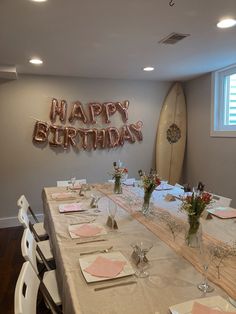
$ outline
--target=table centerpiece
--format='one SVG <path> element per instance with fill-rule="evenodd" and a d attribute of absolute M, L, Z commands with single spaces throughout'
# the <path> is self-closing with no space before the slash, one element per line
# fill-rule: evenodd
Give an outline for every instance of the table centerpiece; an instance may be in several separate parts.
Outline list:
<path fill-rule="evenodd" d="M 143 187 L 144 191 L 144 199 L 142 209 L 143 214 L 148 214 L 150 209 L 150 201 L 152 194 L 156 187 L 160 185 L 161 183 L 157 173 L 152 169 L 151 169 L 148 175 L 146 174 L 141 170 L 138 171 L 141 181 L 141 186 Z"/>
<path fill-rule="evenodd" d="M 182 203 L 180 209 L 185 212 L 187 213 L 188 217 L 189 228 L 186 235 L 186 242 L 188 246 L 196 248 L 200 246 L 201 237 L 200 218 L 202 214 L 206 208 L 210 203 L 212 199 L 212 195 L 209 193 L 205 192 L 199 193 L 194 193 L 194 191 L 191 195 L 187 195 L 182 199 Z"/>
<path fill-rule="evenodd" d="M 128 178 L 127 177 L 128 173 L 128 169 L 124 167 L 122 167 L 122 163 L 119 161 L 117 165 L 117 162 L 113 162 L 113 166 L 114 170 L 112 177 L 114 180 L 114 193 L 117 194 L 122 194 L 122 187 L 121 182 L 122 184 L 122 179 Z"/>

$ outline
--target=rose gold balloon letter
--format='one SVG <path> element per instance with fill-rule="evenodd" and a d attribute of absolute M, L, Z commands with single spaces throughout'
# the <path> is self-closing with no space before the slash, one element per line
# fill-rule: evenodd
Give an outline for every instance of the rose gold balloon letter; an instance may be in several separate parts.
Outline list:
<path fill-rule="evenodd" d="M 38 120 L 35 124 L 33 136 L 33 141 L 38 142 L 47 142 L 48 138 L 49 129 L 49 125 L 45 122 L 39 121 Z"/>
<path fill-rule="evenodd" d="M 67 106 L 67 102 L 64 100 L 63 100 L 59 103 L 57 99 L 53 98 L 52 101 L 50 115 L 50 120 L 54 123 L 56 120 L 56 116 L 58 115 L 61 122 L 64 122 L 66 118 Z"/>

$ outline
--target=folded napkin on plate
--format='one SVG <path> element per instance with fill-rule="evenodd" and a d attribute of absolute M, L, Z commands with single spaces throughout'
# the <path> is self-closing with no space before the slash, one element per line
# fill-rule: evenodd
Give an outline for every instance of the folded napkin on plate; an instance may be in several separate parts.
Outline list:
<path fill-rule="evenodd" d="M 210 211 L 212 214 L 220 218 L 226 219 L 227 218 L 236 218 L 236 209 L 224 208 L 220 209 L 221 208 L 217 209 L 213 210 L 215 211 Z"/>
<path fill-rule="evenodd" d="M 102 231 L 102 228 L 89 224 L 85 224 L 74 230 L 72 232 L 76 235 L 82 237 L 89 237 L 97 235 Z"/>
<path fill-rule="evenodd" d="M 60 200 L 67 199 L 71 199 L 75 198 L 75 195 L 73 193 L 69 192 L 63 192 L 59 193 L 52 193 L 51 197 L 53 198 L 51 199 Z"/>
<path fill-rule="evenodd" d="M 69 186 L 69 189 L 72 190 L 80 190 L 81 188 L 81 184 L 77 184 L 73 186 Z"/>
<path fill-rule="evenodd" d="M 234 314 L 236 314 L 236 312 L 231 312 L 218 310 L 216 309 L 210 308 L 207 306 L 201 304 L 197 302 L 194 302 L 192 310 L 192 314 L 231 314 L 229 313 Z"/>
<path fill-rule="evenodd" d="M 92 264 L 83 270 L 90 274 L 97 277 L 102 277 L 113 278 L 120 274 L 124 267 L 124 265 L 127 263 L 124 261 L 115 261 L 105 258 L 101 256 L 98 256 Z"/>
<path fill-rule="evenodd" d="M 59 212 L 63 213 L 66 212 L 71 212 L 82 211 L 83 209 L 81 208 L 81 204 L 79 203 L 73 203 L 69 204 L 63 204 L 59 205 Z"/>

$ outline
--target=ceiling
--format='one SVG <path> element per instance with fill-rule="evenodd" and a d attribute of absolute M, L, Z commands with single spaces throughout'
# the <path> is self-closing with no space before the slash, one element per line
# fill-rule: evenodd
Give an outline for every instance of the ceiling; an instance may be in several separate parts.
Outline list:
<path fill-rule="evenodd" d="M 230 16 L 236 18 L 236 0 L 174 0 L 174 6 L 169 6 L 169 0 L 49 0 L 43 3 L 38 3 L 27 0 L 0 0 L 0 65 L 16 65 L 17 73 L 24 73 L 102 78 L 155 80 L 187 80 L 205 73 L 236 63 L 236 27 L 229 29 L 219 29 L 215 26 L 219 19 Z M 191 35 L 174 45 L 164 45 L 157 42 L 173 32 L 186 33 Z M 44 62 L 42 66 L 34 66 L 27 62 L 33 56 L 40 56 Z M 141 68 L 152 65 L 156 69 L 152 72 L 144 72 Z"/>

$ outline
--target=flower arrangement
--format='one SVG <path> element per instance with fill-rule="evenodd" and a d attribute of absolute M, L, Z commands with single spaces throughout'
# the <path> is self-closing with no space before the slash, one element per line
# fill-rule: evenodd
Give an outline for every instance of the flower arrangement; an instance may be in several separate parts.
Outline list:
<path fill-rule="evenodd" d="M 151 169 L 148 175 L 146 174 L 141 170 L 138 171 L 142 184 L 143 189 L 144 187 L 144 200 L 142 208 L 142 212 L 145 214 L 148 214 L 149 210 L 150 200 L 152 193 L 155 189 L 155 188 L 161 184 L 161 182 L 156 172 L 152 169 Z"/>
<path fill-rule="evenodd" d="M 120 166 L 122 166 L 122 164 L 119 160 L 118 164 L 117 166 L 117 162 L 113 162 L 113 166 L 114 170 L 113 175 L 113 179 L 118 178 L 116 177 L 122 178 L 126 176 L 127 176 L 128 172 L 128 169 Z"/>
<path fill-rule="evenodd" d="M 114 186 L 114 193 L 119 194 L 123 193 L 122 192 L 121 179 L 125 179 L 127 177 L 128 173 L 128 169 L 124 167 L 122 167 L 122 163 L 119 161 L 117 165 L 117 162 L 113 162 L 113 166 L 114 170 L 112 177 L 115 181 Z"/>
<path fill-rule="evenodd" d="M 201 192 L 203 193 L 192 193 L 192 195 L 189 195 L 183 198 L 180 210 L 186 212 L 188 216 L 189 228 L 188 232 L 186 236 L 186 241 L 189 246 L 194 247 L 199 247 L 201 239 L 197 236 L 200 224 L 199 220 L 203 212 L 210 203 L 212 199 L 212 195 L 206 192 Z"/>
<path fill-rule="evenodd" d="M 142 182 L 142 187 L 143 185 L 144 191 L 146 191 L 152 193 L 155 189 L 155 188 L 161 184 L 161 182 L 156 172 L 155 172 L 152 168 L 147 176 L 142 170 L 140 170 L 138 171 L 140 178 Z"/>
<path fill-rule="evenodd" d="M 209 205 L 212 199 L 212 195 L 210 193 L 204 192 L 200 194 L 191 193 L 193 194 L 191 195 L 189 195 L 183 198 L 181 206 L 181 210 L 186 212 L 188 215 L 189 216 L 193 216 L 198 219 L 199 219 L 201 215 L 207 206 L 208 205 Z"/>

